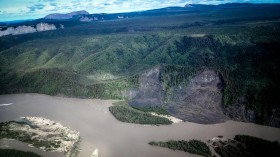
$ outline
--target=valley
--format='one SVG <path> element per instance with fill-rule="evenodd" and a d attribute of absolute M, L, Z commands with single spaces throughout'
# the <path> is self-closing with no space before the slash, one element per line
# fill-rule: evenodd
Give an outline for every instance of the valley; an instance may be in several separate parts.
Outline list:
<path fill-rule="evenodd" d="M 45 157 L 77 156 L 86 157 L 158 157 L 209 156 L 213 155 L 226 157 L 231 156 L 269 156 L 274 152 L 279 153 L 280 131 L 280 74 L 280 4 L 230 3 L 216 5 L 194 4 L 177 7 L 177 6 L 141 11 L 117 13 L 90 13 L 84 10 L 67 13 L 53 13 L 34 20 L 25 20 L 17 22 L 0 22 L 0 153 L 38 155 Z"/>

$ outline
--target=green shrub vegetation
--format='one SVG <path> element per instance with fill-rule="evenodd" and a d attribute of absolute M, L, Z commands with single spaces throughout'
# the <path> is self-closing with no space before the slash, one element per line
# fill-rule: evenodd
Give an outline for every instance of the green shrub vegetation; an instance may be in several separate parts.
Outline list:
<path fill-rule="evenodd" d="M 188 141 L 182 140 L 178 141 L 170 140 L 172 141 L 162 142 L 153 142 L 155 141 L 149 142 L 150 145 L 155 146 L 165 147 L 174 150 L 179 150 L 187 152 L 194 154 L 196 154 L 204 156 L 211 156 L 211 152 L 209 148 L 204 142 L 197 140 L 192 140 Z"/>
<path fill-rule="evenodd" d="M 229 139 L 228 141 L 221 141 L 214 143 L 213 144 L 214 151 L 220 155 L 222 157 L 259 157 L 270 156 L 268 157 L 277 156 L 280 152 L 280 145 L 277 141 L 273 142 L 269 141 L 259 138 L 251 136 L 245 135 L 236 135 L 233 140 Z M 157 142 L 153 141 L 148 143 L 153 146 L 165 147 L 174 150 L 179 150 L 187 152 L 204 156 L 212 156 L 212 154 L 210 150 L 208 145 L 198 140 L 192 140 L 188 141 L 182 140 L 177 141 L 172 140 L 165 142 L 158 141 L 160 142 Z"/>
<path fill-rule="evenodd" d="M 234 10 L 219 10 L 191 15 L 187 14 L 125 19 L 118 21 L 95 22 L 83 24 L 74 23 L 62 30 L 50 31 L 14 36 L 0 37 L 0 94 L 32 92 L 43 93 L 53 95 L 65 95 L 75 97 L 114 99 L 127 99 L 125 92 L 139 88 L 139 80 L 142 72 L 157 65 L 163 66 L 160 76 L 164 89 L 168 94 L 170 86 L 177 85 L 187 85 L 191 77 L 203 69 L 212 69 L 218 71 L 223 78 L 224 85 L 223 96 L 223 103 L 225 107 L 241 103 L 246 105 L 246 109 L 254 110 L 256 123 L 270 125 L 270 115 L 279 113 L 280 96 L 278 90 L 280 86 L 279 82 L 280 60 L 279 56 L 280 44 L 280 23 L 273 21 L 275 17 L 280 17 L 279 12 L 272 9 L 261 8 L 262 11 L 248 11 L 241 8 Z M 269 21 L 266 20 L 264 12 L 269 12 Z M 265 20 L 265 24 L 260 23 Z"/>
<path fill-rule="evenodd" d="M 161 117 L 150 115 L 152 114 L 148 113 L 131 108 L 133 107 L 121 105 L 117 105 L 115 106 L 111 106 L 109 107 L 109 111 L 113 114 L 116 119 L 123 122 L 134 123 L 141 124 L 160 125 L 167 125 L 172 123 L 169 119 Z"/>
<path fill-rule="evenodd" d="M 9 129 L 9 125 L 11 124 L 22 125 L 27 125 L 29 124 L 22 122 L 11 121 L 7 122 L 1 122 L 0 125 L 0 139 L 6 138 L 9 139 L 13 139 L 26 143 L 31 144 L 35 147 L 39 148 L 40 147 L 46 147 L 46 150 L 52 150 L 52 148 L 56 148 L 60 146 L 60 144 L 55 141 L 51 142 L 52 141 L 44 141 L 37 138 L 32 138 L 32 135 L 24 131 L 18 130 L 13 130 Z"/>
<path fill-rule="evenodd" d="M 222 145 L 222 146 L 215 147 L 215 151 L 223 157 L 237 157 L 235 156 L 242 157 L 252 157 L 275 156 L 280 153 L 280 146 L 278 142 L 272 142 L 259 138 L 246 135 L 235 135 L 234 140 L 230 141 L 230 143 Z"/>
<path fill-rule="evenodd" d="M 3 157 L 41 157 L 41 156 L 36 154 L 32 152 L 28 152 L 22 151 L 11 149 L 0 149 L 0 156 Z"/>
<path fill-rule="evenodd" d="M 160 115 L 169 115 L 169 113 L 167 111 L 160 107 L 140 107 L 132 106 L 132 108 L 145 112 L 153 112 Z"/>
<path fill-rule="evenodd" d="M 113 103 L 112 104 L 112 105 L 123 106 L 127 106 L 128 105 L 127 101 L 118 101 Z"/>
<path fill-rule="evenodd" d="M 128 106 L 129 108 L 132 107 L 132 108 L 141 112 L 145 112 L 150 113 L 148 112 L 153 112 L 160 115 L 169 115 L 169 113 L 167 111 L 160 107 L 141 107 L 129 106 L 127 101 L 117 101 L 119 102 L 114 102 L 113 105 L 120 106 Z"/>
<path fill-rule="evenodd" d="M 222 157 L 251 157 L 251 156 L 241 144 L 237 144 L 236 146 L 230 145 L 225 145 L 221 147 L 216 147 L 214 150 Z"/>
<path fill-rule="evenodd" d="M 236 135 L 233 139 L 241 143 L 245 144 L 246 148 L 246 152 L 247 150 L 251 156 L 257 157 L 266 156 L 273 156 L 277 154 L 280 154 L 280 145 L 277 141 L 273 142 L 269 141 L 259 138 L 246 135 Z"/>

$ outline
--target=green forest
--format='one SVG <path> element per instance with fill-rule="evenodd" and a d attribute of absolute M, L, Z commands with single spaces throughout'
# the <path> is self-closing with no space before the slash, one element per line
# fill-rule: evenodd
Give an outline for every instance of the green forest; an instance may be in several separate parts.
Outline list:
<path fill-rule="evenodd" d="M 219 72 L 223 79 L 223 108 L 240 104 L 244 104 L 246 108 L 254 111 L 255 123 L 280 127 L 279 122 L 271 123 L 271 115 L 279 118 L 279 102 L 280 96 L 278 90 L 280 86 L 278 82 L 279 78 L 280 57 L 279 53 L 280 47 L 280 24 L 272 18 L 279 16 L 276 11 L 268 21 L 258 13 L 254 19 L 249 16 L 253 13 L 244 14 L 244 19 L 239 17 L 245 11 L 235 10 L 237 11 L 214 12 L 216 18 L 209 18 L 211 14 L 205 13 L 199 19 L 196 15 L 190 16 L 186 14 L 169 15 L 165 21 L 165 16 L 138 18 L 119 21 L 111 21 L 74 25 L 70 25 L 68 29 L 14 36 L 0 37 L 0 94 L 21 93 L 27 93 L 32 92 L 53 95 L 63 95 L 72 97 L 112 99 L 130 99 L 128 92 L 139 89 L 141 74 L 147 70 L 159 65 L 163 66 L 160 79 L 167 94 L 171 86 L 186 85 L 192 76 L 205 69 L 212 69 Z"/>
<path fill-rule="evenodd" d="M 203 155 L 201 156 L 209 157 L 211 156 L 211 152 L 209 148 L 204 142 L 197 140 L 192 140 L 188 141 L 182 140 L 178 141 L 170 140 L 172 141 L 162 142 L 155 142 L 153 141 L 148 143 L 153 146 L 165 147 L 174 150 L 179 150 L 187 152 L 194 154 Z"/>
<path fill-rule="evenodd" d="M 21 151 L 12 149 L 0 149 L 0 156 L 3 157 L 41 157 L 41 156 L 36 154 L 32 152 Z"/>
<path fill-rule="evenodd" d="M 124 103 L 117 103 L 117 105 L 110 106 L 109 109 L 109 110 L 117 120 L 124 122 L 131 123 L 141 124 L 158 125 L 168 125 L 173 123 L 168 119 L 163 117 L 161 117 L 155 116 L 148 112 L 151 110 L 147 111 L 144 111 L 136 109 L 133 108 Z"/>
<path fill-rule="evenodd" d="M 237 157 L 235 156 L 244 157 L 256 157 L 271 156 L 275 156 L 275 155 L 280 153 L 280 146 L 278 142 L 276 141 L 273 142 L 269 141 L 259 138 L 251 136 L 245 135 L 236 135 L 232 141 L 231 140 L 229 144 L 223 144 L 222 146 L 216 147 L 215 146 L 215 151 L 223 157 Z"/>
<path fill-rule="evenodd" d="M 217 145 L 217 141 L 212 144 L 211 147 L 214 147 L 213 151 L 217 153 L 222 157 L 258 157 L 269 156 L 271 157 L 276 155 L 279 154 L 280 148 L 279 150 L 280 146 L 277 141 L 273 142 L 269 141 L 259 138 L 251 136 L 245 135 L 236 135 L 233 140 L 229 139 L 225 141 L 219 141 Z M 157 142 L 153 141 L 149 142 L 150 145 L 168 148 L 174 150 L 179 150 L 208 157 L 212 156 L 213 152 L 210 151 L 209 144 L 207 144 L 201 141 L 197 140 L 192 140 L 188 141 L 182 140 L 174 141 L 176 140 L 169 140 L 171 141 L 163 142 L 161 141 Z"/>

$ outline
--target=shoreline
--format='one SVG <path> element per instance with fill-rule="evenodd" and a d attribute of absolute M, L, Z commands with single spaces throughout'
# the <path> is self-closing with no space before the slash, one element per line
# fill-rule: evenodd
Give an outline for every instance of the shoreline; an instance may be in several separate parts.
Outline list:
<path fill-rule="evenodd" d="M 33 152 L 37 154 L 42 156 L 43 157 L 55 156 L 56 157 L 65 157 L 65 155 L 64 154 L 60 152 L 56 152 L 46 151 L 40 149 L 29 145 L 29 144 L 13 139 L 7 139 L 3 138 L 5 139 L 0 139 L 0 148 L 7 149 L 14 149 L 22 151 L 28 151 Z"/>
<path fill-rule="evenodd" d="M 152 126 L 147 127 L 143 125 L 130 123 L 124 123 L 115 119 L 112 114 L 108 114 L 108 107 L 112 106 L 112 102 L 117 100 L 81 99 L 56 97 L 39 94 L 15 94 L 11 95 L 0 95 L 0 103 L 9 102 L 15 103 L 10 107 L 0 110 L 0 121 L 7 121 L 14 120 L 20 117 L 29 116 L 38 116 L 53 120 L 80 132 L 81 138 L 82 138 L 80 156 L 90 157 L 97 147 L 100 155 L 108 157 L 120 156 L 127 157 L 153 156 L 170 157 L 170 156 L 183 157 L 187 156 L 192 157 L 196 156 L 188 153 L 162 149 L 163 148 L 155 148 L 148 145 L 150 141 L 186 140 L 196 139 L 207 142 L 207 139 L 222 135 L 227 138 L 232 138 L 238 134 L 250 135 L 271 141 L 276 141 L 280 142 L 280 129 L 268 126 L 258 125 L 258 124 L 233 121 L 230 120 L 222 123 L 214 124 L 200 124 L 188 122 L 175 123 L 170 125 Z M 50 154 L 45 157 L 52 157 Z M 122 144 L 118 143 L 122 140 Z"/>
<path fill-rule="evenodd" d="M 184 122 L 184 121 L 180 119 L 170 115 L 166 115 L 158 114 L 154 112 L 148 112 L 155 116 L 162 117 L 162 118 L 166 118 L 172 122 L 173 123 L 171 124 L 178 123 Z"/>

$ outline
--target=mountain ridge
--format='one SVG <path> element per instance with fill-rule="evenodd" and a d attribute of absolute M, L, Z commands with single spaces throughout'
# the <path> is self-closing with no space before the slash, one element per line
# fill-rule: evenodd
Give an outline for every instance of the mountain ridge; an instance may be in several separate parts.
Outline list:
<path fill-rule="evenodd" d="M 210 121 L 200 120 L 188 113 L 187 107 L 194 111 L 199 109 L 198 115 L 208 108 L 204 106 L 208 101 L 212 110 L 211 115 L 215 115 L 217 108 L 217 113 L 221 116 L 221 102 L 225 113 L 230 119 L 267 125 L 276 127 L 280 127 L 279 84 L 279 74 L 280 26 L 279 22 L 280 12 L 278 5 L 269 7 L 261 7 L 206 10 L 202 13 L 200 11 L 171 13 L 165 10 L 151 13 L 132 13 L 130 18 L 116 20 L 116 16 L 123 16 L 123 14 L 108 15 L 100 14 L 101 18 L 108 16 L 105 22 L 81 22 L 77 20 L 49 20 L 48 23 L 58 26 L 62 23 L 65 24 L 65 29 L 59 29 L 55 31 L 41 32 L 15 36 L 0 37 L 0 94 L 33 92 L 54 95 L 62 95 L 72 97 L 133 100 L 136 95 L 139 100 L 151 99 L 146 105 L 166 104 L 171 114 L 177 114 L 187 121 L 200 122 L 219 122 L 223 117 Z M 142 74 L 158 65 L 167 65 L 154 75 L 161 74 L 153 80 L 147 79 Z M 211 70 L 216 79 L 218 74 L 222 76 L 214 82 L 205 82 L 200 79 L 210 73 L 201 73 L 206 70 Z M 160 86 L 155 86 L 153 94 L 145 91 L 151 86 L 140 86 L 148 82 L 155 85 L 160 81 Z M 196 95 L 200 92 L 204 95 L 203 102 L 196 101 Z M 40 21 L 36 21 L 28 26 L 32 26 Z M 219 84 L 224 88 L 215 88 Z M 138 90 L 145 89 L 137 95 Z M 220 102 L 215 105 L 211 102 Z M 211 92 L 206 91 L 211 88 Z M 158 101 L 153 101 L 154 97 Z"/>
<path fill-rule="evenodd" d="M 49 14 L 44 17 L 44 19 L 54 19 L 58 20 L 65 19 L 71 19 L 73 16 L 78 15 L 86 15 L 90 14 L 88 12 L 84 10 L 79 10 L 81 11 L 76 11 L 68 13 L 62 14 L 64 13 L 57 13 Z"/>
<path fill-rule="evenodd" d="M 231 9 L 244 8 L 265 7 L 269 7 L 274 6 L 279 7 L 280 3 L 227 3 L 223 4 L 216 5 L 196 4 L 187 4 L 184 6 L 172 6 L 147 10 L 139 11 L 126 12 L 110 13 L 90 13 L 85 10 L 75 11 L 68 13 L 55 13 L 49 14 L 44 17 L 38 19 L 28 20 L 19 20 L 4 22 L 0 22 L 0 24 L 15 25 L 22 23 L 26 23 L 29 21 L 39 21 L 46 22 L 41 20 L 57 20 L 59 21 L 68 20 L 87 22 L 97 21 L 104 20 L 111 20 L 141 16 L 149 16 L 151 13 L 156 14 L 162 15 L 163 14 L 177 14 L 191 12 L 189 13 L 194 12 L 209 11 L 209 9 L 215 10 L 220 9 Z"/>

